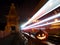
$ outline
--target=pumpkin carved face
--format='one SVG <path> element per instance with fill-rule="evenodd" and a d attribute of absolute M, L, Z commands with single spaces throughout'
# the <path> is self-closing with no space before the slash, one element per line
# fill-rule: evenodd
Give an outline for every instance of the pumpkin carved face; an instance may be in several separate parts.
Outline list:
<path fill-rule="evenodd" d="M 37 37 L 38 39 L 42 40 L 46 38 L 46 36 L 43 32 L 43 34 L 38 34 Z"/>
<path fill-rule="evenodd" d="M 47 33 L 44 31 L 40 30 L 40 31 L 36 33 L 36 38 L 40 40 L 43 40 L 47 38 Z"/>

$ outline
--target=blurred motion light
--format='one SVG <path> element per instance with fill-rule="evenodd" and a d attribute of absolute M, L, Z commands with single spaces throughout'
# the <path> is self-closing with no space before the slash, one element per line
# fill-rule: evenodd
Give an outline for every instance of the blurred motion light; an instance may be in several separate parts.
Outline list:
<path fill-rule="evenodd" d="M 59 22 L 60 22 L 60 19 L 59 21 L 47 23 L 47 24 L 38 25 L 31 28 L 41 27 L 39 26 L 44 26 L 52 24 Z"/>
<path fill-rule="evenodd" d="M 24 24 L 23 27 L 24 27 L 30 23 L 32 23 L 34 19 L 35 20 L 36 20 L 40 18 L 53 10 L 60 6 L 60 0 L 50 0 L 40 9 L 39 9 L 37 13 L 33 15 L 33 17 Z"/>
<path fill-rule="evenodd" d="M 46 22 L 46 21 L 52 20 L 52 19 L 55 19 L 55 18 L 60 17 L 60 13 L 57 14 L 47 18 L 39 22 L 26 27 L 25 28 L 31 28 L 32 27 L 33 28 L 34 26 L 39 25 L 42 23 Z M 48 24 L 48 23 L 47 24 Z M 24 29 L 24 28 L 23 28 Z"/>
<path fill-rule="evenodd" d="M 53 20 L 56 22 L 59 20 L 57 19 Z"/>
<path fill-rule="evenodd" d="M 52 24 L 59 22 L 60 22 L 60 20 L 56 22 L 52 22 L 45 24 L 43 24 L 32 27 L 28 28 L 24 28 L 24 30 L 27 29 L 36 28 L 42 26 L 44 26 Z"/>

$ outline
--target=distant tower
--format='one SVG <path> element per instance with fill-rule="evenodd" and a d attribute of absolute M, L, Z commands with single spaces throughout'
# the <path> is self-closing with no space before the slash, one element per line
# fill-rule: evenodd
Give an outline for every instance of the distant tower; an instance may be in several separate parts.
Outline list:
<path fill-rule="evenodd" d="M 11 7 L 10 8 L 9 14 L 5 17 L 7 17 L 7 23 L 6 30 L 9 31 L 13 30 L 14 31 L 19 31 L 19 17 L 16 12 L 14 4 L 12 3 Z"/>

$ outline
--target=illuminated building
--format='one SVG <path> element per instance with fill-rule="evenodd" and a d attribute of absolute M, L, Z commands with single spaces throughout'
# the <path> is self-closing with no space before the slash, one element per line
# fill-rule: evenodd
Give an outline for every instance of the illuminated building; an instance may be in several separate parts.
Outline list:
<path fill-rule="evenodd" d="M 14 31 L 19 31 L 19 17 L 16 12 L 14 4 L 12 3 L 11 7 L 10 8 L 9 14 L 5 17 L 7 17 L 7 26 L 5 27 L 7 32 L 9 31 L 9 32 L 13 30 L 13 31 L 16 30 Z"/>

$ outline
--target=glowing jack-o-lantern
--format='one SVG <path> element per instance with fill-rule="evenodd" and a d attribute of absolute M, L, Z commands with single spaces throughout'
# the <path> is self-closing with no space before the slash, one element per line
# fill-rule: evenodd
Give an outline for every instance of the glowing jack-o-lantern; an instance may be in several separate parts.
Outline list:
<path fill-rule="evenodd" d="M 37 36 L 38 39 L 42 40 L 46 38 L 46 35 L 44 34 L 40 35 L 39 33 Z"/>
<path fill-rule="evenodd" d="M 36 38 L 40 40 L 45 40 L 46 39 L 48 35 L 47 32 L 40 30 L 40 31 L 36 33 Z"/>

